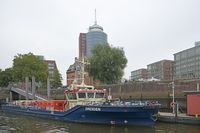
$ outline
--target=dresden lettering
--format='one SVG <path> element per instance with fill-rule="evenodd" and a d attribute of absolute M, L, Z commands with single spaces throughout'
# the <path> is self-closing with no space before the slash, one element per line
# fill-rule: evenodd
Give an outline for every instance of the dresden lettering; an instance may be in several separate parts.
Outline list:
<path fill-rule="evenodd" d="M 86 107 L 85 110 L 88 111 L 101 111 L 101 108 L 88 107 Z"/>

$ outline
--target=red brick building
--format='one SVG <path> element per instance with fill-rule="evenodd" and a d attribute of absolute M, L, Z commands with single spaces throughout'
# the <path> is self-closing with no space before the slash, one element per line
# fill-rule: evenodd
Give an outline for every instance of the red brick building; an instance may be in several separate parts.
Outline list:
<path fill-rule="evenodd" d="M 86 54 L 86 33 L 80 33 L 79 38 L 79 58 L 81 58 L 85 56 Z"/>
<path fill-rule="evenodd" d="M 141 68 L 143 69 L 139 69 L 131 72 L 131 80 L 136 80 L 147 79 L 147 69 Z"/>
<path fill-rule="evenodd" d="M 66 77 L 67 77 L 66 81 L 67 85 L 68 85 L 72 84 L 75 79 L 77 80 L 75 81 L 79 84 L 81 84 L 82 81 L 80 71 L 74 71 L 76 70 L 72 68 L 75 66 L 71 65 L 70 66 L 66 73 Z M 88 85 L 91 85 L 93 82 L 91 78 L 90 80 L 90 78 L 87 72 L 86 72 L 84 76 L 84 83 Z"/>
<path fill-rule="evenodd" d="M 174 73 L 173 68 L 174 61 L 170 60 L 163 60 L 147 65 L 147 67 L 148 79 L 155 78 L 155 79 L 164 80 L 172 80 L 173 74 Z"/>
<path fill-rule="evenodd" d="M 82 80 L 81 70 L 79 69 L 81 69 L 80 64 L 76 62 L 77 58 L 75 58 L 75 60 L 74 64 L 70 65 L 68 69 L 67 68 L 66 77 L 67 77 L 66 81 L 67 85 L 68 85 L 72 84 L 75 79 L 77 80 L 75 81 L 79 84 L 81 84 Z M 89 85 L 90 83 L 91 85 L 91 82 L 87 72 L 85 72 L 84 79 L 85 84 Z"/>
<path fill-rule="evenodd" d="M 79 63 L 76 62 L 77 58 L 75 58 L 75 63 L 71 65 L 70 66 L 67 70 L 66 75 L 67 79 L 66 77 L 66 81 L 67 85 L 68 85 L 72 84 L 75 79 L 76 79 L 77 84 L 81 84 L 82 83 L 82 79 L 81 70 L 80 71 L 81 67 L 80 68 Z M 93 79 L 89 77 L 88 71 L 87 73 L 85 70 L 84 79 L 84 83 L 87 85 L 96 85 L 100 83 L 100 81 L 98 80 L 94 80 L 93 82 Z"/>

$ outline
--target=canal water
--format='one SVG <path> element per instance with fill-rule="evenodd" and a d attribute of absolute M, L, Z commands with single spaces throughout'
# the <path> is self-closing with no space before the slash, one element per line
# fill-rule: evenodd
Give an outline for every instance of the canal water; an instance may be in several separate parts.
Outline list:
<path fill-rule="evenodd" d="M 5 113 L 0 110 L 0 133 L 200 133 L 200 125 L 193 125 L 175 124 L 163 123 L 157 122 L 154 127 L 138 126 L 125 126 L 127 127 L 121 126 L 98 125 L 92 124 L 80 124 L 72 123 L 57 121 L 38 118 L 21 116 L 10 114 Z"/>

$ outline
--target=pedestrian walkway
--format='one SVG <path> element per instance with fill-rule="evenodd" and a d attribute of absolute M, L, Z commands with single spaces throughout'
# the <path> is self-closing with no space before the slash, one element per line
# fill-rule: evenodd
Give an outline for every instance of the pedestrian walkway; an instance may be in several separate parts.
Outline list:
<path fill-rule="evenodd" d="M 161 112 L 159 112 L 158 119 L 158 121 L 164 122 L 177 123 L 192 124 L 200 124 L 200 117 L 190 116 L 189 116 L 184 113 L 178 113 L 177 115 L 173 113 Z"/>
<path fill-rule="evenodd" d="M 11 90 L 12 91 L 21 95 L 25 97 L 26 97 L 26 91 L 22 89 L 18 88 L 16 88 L 12 87 Z M 47 98 L 37 95 L 35 95 L 35 98 L 38 100 L 47 100 Z M 34 99 L 34 97 L 32 93 L 30 92 L 28 92 L 28 98 L 30 99 Z"/>

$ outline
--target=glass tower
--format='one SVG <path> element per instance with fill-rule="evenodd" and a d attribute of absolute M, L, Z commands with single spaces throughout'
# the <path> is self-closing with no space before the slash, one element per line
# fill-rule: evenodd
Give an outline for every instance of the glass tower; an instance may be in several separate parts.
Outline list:
<path fill-rule="evenodd" d="M 97 25 L 96 20 L 94 25 L 89 27 L 89 30 L 87 34 L 86 32 L 86 56 L 90 56 L 91 55 L 91 51 L 96 45 L 101 44 L 107 44 L 107 34 L 103 32 L 103 28 L 101 26 Z"/>

